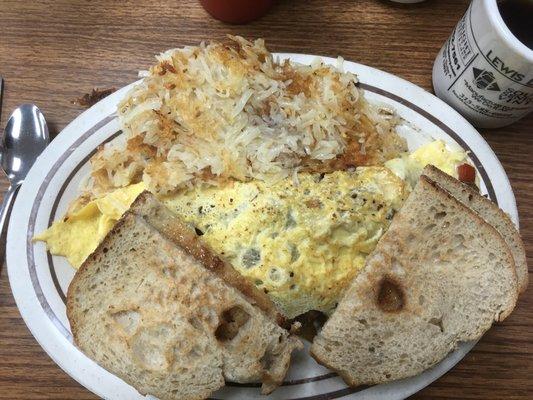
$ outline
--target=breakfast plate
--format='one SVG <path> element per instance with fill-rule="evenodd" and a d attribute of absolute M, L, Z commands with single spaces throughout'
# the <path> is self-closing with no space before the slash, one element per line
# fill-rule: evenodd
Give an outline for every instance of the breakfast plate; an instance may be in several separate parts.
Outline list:
<path fill-rule="evenodd" d="M 133 84 L 121 89 L 101 101 L 79 116 L 65 128 L 38 159 L 21 188 L 12 213 L 7 240 L 7 261 L 9 278 L 14 296 L 22 316 L 32 333 L 51 358 L 72 377 L 99 396 L 109 399 L 144 398 L 135 389 L 94 362 L 75 347 L 66 314 L 66 292 L 75 272 L 64 258 L 53 256 L 47 252 L 44 243 L 31 241 L 34 235 L 44 230 L 55 220 L 61 217 L 78 194 L 78 188 L 90 171 L 89 160 L 99 146 L 110 141 L 123 139 L 116 114 L 116 106 Z M 518 226 L 518 216 L 513 192 L 504 170 L 491 148 L 471 125 L 451 108 L 434 96 L 413 84 L 387 73 L 357 63 L 345 62 L 343 68 L 357 75 L 369 101 L 387 106 L 395 110 L 402 119 L 398 132 L 407 139 L 410 151 L 438 138 L 452 146 L 459 146 L 467 151 L 471 162 L 479 172 L 481 192 L 497 204 Z M 211 396 L 216 399 L 331 399 L 340 398 L 363 399 L 401 399 L 409 396 L 428 385 L 451 368 L 473 347 L 475 343 L 464 343 L 435 367 L 415 377 L 386 384 L 369 387 L 350 388 L 334 373 L 316 363 L 309 355 L 307 342 L 305 348 L 295 353 L 292 365 L 282 386 L 268 397 L 259 395 L 258 384 L 229 384 Z M 285 58 L 308 65 L 316 56 L 292 54 L 277 54 L 281 59 Z M 324 62 L 334 64 L 337 60 L 323 57 Z"/>

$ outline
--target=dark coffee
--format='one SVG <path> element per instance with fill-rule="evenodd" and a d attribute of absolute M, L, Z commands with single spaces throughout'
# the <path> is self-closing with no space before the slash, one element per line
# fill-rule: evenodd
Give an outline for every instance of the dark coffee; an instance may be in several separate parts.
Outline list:
<path fill-rule="evenodd" d="M 502 18 L 514 36 L 524 44 L 531 49 L 533 49 L 533 0 L 504 0 L 498 1 L 498 5 Z"/>

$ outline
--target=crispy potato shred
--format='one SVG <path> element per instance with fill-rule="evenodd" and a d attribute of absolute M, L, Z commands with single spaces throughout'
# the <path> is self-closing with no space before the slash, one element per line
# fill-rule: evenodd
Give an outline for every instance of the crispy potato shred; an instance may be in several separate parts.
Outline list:
<path fill-rule="evenodd" d="M 294 175 L 296 171 L 328 172 L 363 165 L 380 165 L 406 150 L 406 142 L 396 134 L 397 117 L 393 113 L 368 103 L 353 74 L 342 70 L 342 58 L 334 66 L 325 64 L 318 58 L 310 65 L 301 65 L 293 62 L 276 60 L 260 38 L 252 42 L 232 35 L 227 43 L 203 43 L 199 46 L 170 50 L 160 55 L 157 64 L 151 68 L 142 81 L 129 92 L 118 106 L 120 124 L 125 136 L 125 141 L 114 141 L 100 148 L 91 160 L 92 172 L 85 188 L 90 197 L 96 197 L 116 188 L 143 181 L 152 192 L 166 194 L 200 183 L 217 185 L 228 180 L 247 180 L 256 179 L 277 181 Z"/>

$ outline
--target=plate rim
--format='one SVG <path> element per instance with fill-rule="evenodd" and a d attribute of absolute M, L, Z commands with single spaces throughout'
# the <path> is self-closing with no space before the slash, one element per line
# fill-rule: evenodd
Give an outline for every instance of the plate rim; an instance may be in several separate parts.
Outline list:
<path fill-rule="evenodd" d="M 35 338 L 48 355 L 68 374 L 86 388 L 105 398 L 107 387 L 100 390 L 94 384 L 88 384 L 75 368 L 66 366 L 64 360 L 56 353 L 57 349 L 49 343 L 43 343 L 50 338 L 45 338 L 45 332 L 37 331 L 34 313 L 31 309 L 28 299 L 24 299 L 23 287 L 24 283 L 15 268 L 15 245 L 13 241 L 16 236 L 14 219 L 24 212 L 24 195 L 33 192 L 29 188 L 29 183 L 24 183 L 16 200 L 10 220 L 7 239 L 7 255 L 6 262 L 11 289 L 21 316 Z M 375 68 L 349 61 L 344 61 L 354 69 L 358 70 L 365 70 L 373 74 L 385 76 L 389 79 L 408 88 L 433 102 L 437 101 L 442 108 L 441 112 L 447 114 L 455 119 L 455 123 L 467 127 L 469 131 L 468 136 L 474 135 L 475 140 L 484 144 L 482 153 L 488 152 L 490 156 L 497 161 L 496 169 L 498 169 L 508 192 L 507 202 L 514 212 L 513 219 L 518 224 L 518 216 L 513 192 L 508 178 L 499 160 L 483 137 L 461 116 L 452 108 L 433 95 L 422 88 L 397 76 Z M 105 115 L 112 116 L 115 110 L 110 114 L 110 107 L 115 101 L 139 81 L 136 81 L 120 89 L 108 97 L 82 113 L 69 123 L 56 137 L 52 143 L 60 143 L 53 146 L 61 148 L 66 147 L 80 137 L 74 138 L 69 143 L 67 135 L 85 119 L 91 119 L 93 114 L 104 116 L 103 111 L 107 110 Z M 403 396 L 409 396 L 427 386 L 451 369 L 475 344 L 467 342 L 466 346 L 462 346 L 459 358 L 448 367 L 422 383 L 410 385 L 410 389 L 403 392 Z M 336 59 L 329 57 L 291 53 L 274 53 L 275 56 L 282 58 L 290 58 L 299 62 L 308 63 L 317 57 L 321 58 L 326 63 L 335 63 Z M 28 175 L 26 182 L 31 182 L 37 179 L 39 184 L 42 183 L 36 171 L 42 161 L 37 161 Z M 39 160 L 51 153 L 50 146 Z M 47 164 L 48 170 L 56 158 Z M 451 357 L 455 352 L 447 356 L 444 361 Z M 91 360 L 94 365 L 98 365 Z"/>

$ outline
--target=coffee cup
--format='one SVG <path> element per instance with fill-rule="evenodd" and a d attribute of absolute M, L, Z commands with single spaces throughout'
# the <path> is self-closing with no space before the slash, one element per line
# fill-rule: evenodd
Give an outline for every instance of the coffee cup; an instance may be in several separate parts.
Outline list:
<path fill-rule="evenodd" d="M 516 2 L 511 6 L 528 8 L 521 17 L 519 11 L 507 16 L 502 12 L 511 5 L 493 0 L 473 0 L 468 9 L 438 54 L 433 67 L 433 85 L 436 95 L 457 110 L 475 126 L 485 128 L 495 128 L 509 125 L 533 111 L 533 50 L 526 45 L 530 37 L 526 37 L 516 29 L 520 29 L 520 25 L 513 26 L 511 18 L 531 18 L 531 1 Z M 524 26 L 529 32 L 525 32 L 526 36 L 532 33 L 527 22 Z M 512 31 L 509 26 L 516 28 Z"/>

